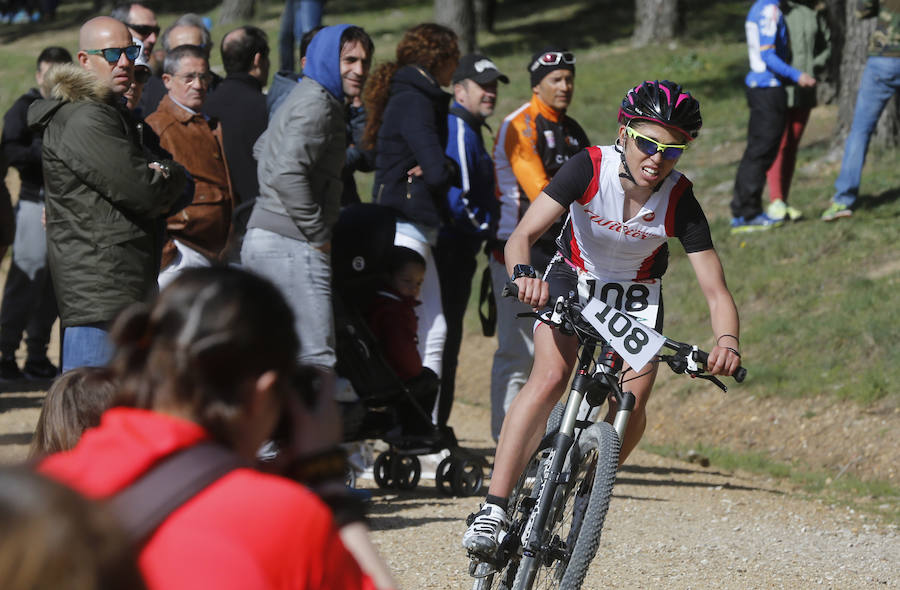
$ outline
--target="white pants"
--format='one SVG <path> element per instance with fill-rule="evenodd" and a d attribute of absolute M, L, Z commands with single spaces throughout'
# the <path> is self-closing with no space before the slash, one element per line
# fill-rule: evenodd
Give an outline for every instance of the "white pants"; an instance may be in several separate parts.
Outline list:
<path fill-rule="evenodd" d="M 431 246 L 427 242 L 418 240 L 406 234 L 396 233 L 394 241 L 395 245 L 409 248 L 419 253 L 426 260 L 426 270 L 420 298 L 422 304 L 416 307 L 416 313 L 418 321 L 418 349 L 424 366 L 429 368 L 441 377 L 443 351 L 446 338 L 446 322 L 443 314 L 440 287 L 436 266 Z"/>
<path fill-rule="evenodd" d="M 207 267 L 211 266 L 211 262 L 204 255 L 193 249 L 183 244 L 177 240 L 173 240 L 177 250 L 175 257 L 172 262 L 159 273 L 158 280 L 159 289 L 162 290 L 172 282 L 182 272 L 187 268 L 200 267 Z"/>
<path fill-rule="evenodd" d="M 501 293 L 509 278 L 505 266 L 490 256 L 489 263 L 497 310 L 497 330 L 498 348 L 494 355 L 491 377 L 491 433 L 494 440 L 498 439 L 505 415 L 512 401 L 526 382 L 532 368 L 534 352 L 533 333 L 533 320 L 518 318 L 516 314 L 533 311 L 529 307 L 514 297 L 503 297 Z"/>

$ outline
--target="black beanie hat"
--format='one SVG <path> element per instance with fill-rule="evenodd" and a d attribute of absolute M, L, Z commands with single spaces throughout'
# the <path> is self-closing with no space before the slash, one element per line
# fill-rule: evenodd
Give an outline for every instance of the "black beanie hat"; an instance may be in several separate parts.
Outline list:
<path fill-rule="evenodd" d="M 533 87 L 538 85 L 544 77 L 553 71 L 560 69 L 565 69 L 570 71 L 575 75 L 575 59 L 574 54 L 565 49 L 553 46 L 549 46 L 534 54 L 531 58 L 527 67 L 531 77 L 531 86 Z M 543 55 L 557 53 L 564 54 L 558 60 L 555 65 L 546 65 L 539 61 Z"/>

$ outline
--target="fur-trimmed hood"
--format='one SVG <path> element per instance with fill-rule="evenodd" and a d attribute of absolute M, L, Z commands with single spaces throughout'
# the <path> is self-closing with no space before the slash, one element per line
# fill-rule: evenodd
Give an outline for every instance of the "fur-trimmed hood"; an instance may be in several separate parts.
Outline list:
<path fill-rule="evenodd" d="M 105 83 L 88 71 L 76 64 L 58 64 L 49 69 L 45 76 L 42 88 L 43 93 L 51 98 L 35 101 L 28 110 L 28 125 L 37 130 L 44 130 L 58 109 L 66 103 L 77 102 L 91 102 L 102 103 L 112 106 L 116 105 L 117 97 Z"/>

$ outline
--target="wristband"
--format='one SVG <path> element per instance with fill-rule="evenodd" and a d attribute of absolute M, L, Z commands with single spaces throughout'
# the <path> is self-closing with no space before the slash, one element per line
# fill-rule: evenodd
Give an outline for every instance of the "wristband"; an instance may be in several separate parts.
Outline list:
<path fill-rule="evenodd" d="M 730 337 L 734 338 L 736 342 L 740 343 L 740 341 L 738 337 L 732 334 L 727 334 L 727 333 L 719 336 L 716 341 L 716 344 L 719 345 L 719 341 L 724 337 Z"/>
<path fill-rule="evenodd" d="M 741 357 L 740 353 L 735 349 L 731 347 L 721 347 L 732 352 L 740 359 Z"/>

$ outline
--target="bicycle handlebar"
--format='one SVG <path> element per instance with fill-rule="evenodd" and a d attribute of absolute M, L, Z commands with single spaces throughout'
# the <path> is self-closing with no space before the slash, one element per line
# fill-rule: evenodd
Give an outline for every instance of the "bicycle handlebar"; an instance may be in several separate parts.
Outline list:
<path fill-rule="evenodd" d="M 708 361 L 708 353 L 689 344 L 679 342 L 666 338 L 665 346 L 675 351 L 678 355 L 660 355 L 660 359 L 667 362 L 672 370 L 678 373 L 684 373 L 687 369 L 687 355 L 690 353 L 692 360 L 705 366 Z M 566 301 L 567 319 L 584 331 L 583 322 L 573 321 L 580 318 L 580 311 L 574 306 L 568 305 L 574 301 L 570 299 Z M 518 285 L 512 281 L 508 281 L 501 294 L 505 297 L 518 297 Z M 741 366 L 731 376 L 736 382 L 741 383 L 746 379 L 747 369 Z M 540 321 L 550 324 L 547 320 L 536 313 L 519 314 L 519 316 L 534 317 Z M 724 390 L 725 386 L 713 376 L 706 376 Z M 577 313 L 578 317 L 572 318 L 572 313 Z M 594 332 L 592 326 L 589 331 Z M 561 327 L 553 325 L 552 327 Z"/>

